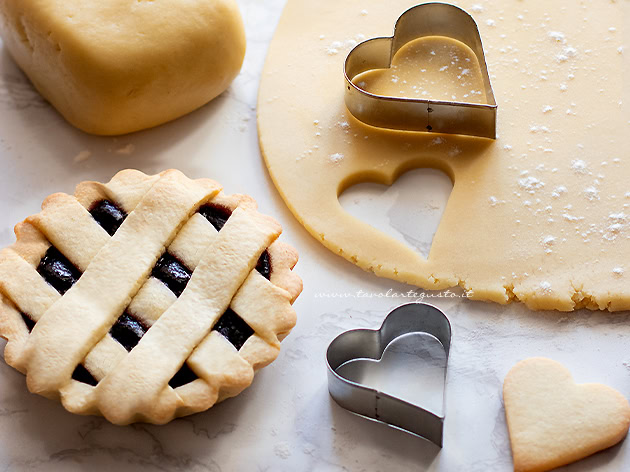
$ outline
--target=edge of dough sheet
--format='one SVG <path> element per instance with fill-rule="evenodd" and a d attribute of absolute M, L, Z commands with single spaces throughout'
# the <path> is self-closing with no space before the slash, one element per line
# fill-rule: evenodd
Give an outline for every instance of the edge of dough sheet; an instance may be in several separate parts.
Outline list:
<path fill-rule="evenodd" d="M 343 61 L 353 44 L 372 37 L 390 36 L 399 14 L 418 3 L 412 0 L 349 0 L 345 2 L 288 0 L 266 57 L 258 97 L 258 127 L 261 152 L 276 188 L 297 220 L 327 248 L 368 272 L 433 291 L 458 286 L 470 292 L 470 298 L 506 304 L 517 300 L 536 310 L 570 311 L 581 308 L 615 311 L 630 309 L 630 256 L 630 217 L 623 212 L 630 202 L 630 193 L 623 197 L 624 175 L 630 175 L 630 159 L 626 161 L 618 150 L 630 146 L 623 124 L 628 122 L 628 112 L 618 103 L 623 93 L 623 76 L 614 71 L 629 68 L 620 51 L 624 40 L 623 13 L 630 13 L 630 1 L 602 6 L 591 0 L 582 10 L 559 5 L 505 7 L 499 0 L 484 0 L 482 13 L 474 12 L 472 0 L 452 2 L 472 13 L 479 26 L 499 110 L 497 140 L 375 129 L 356 121 L 346 110 L 343 99 Z M 405 172 L 417 168 L 436 168 L 449 176 L 454 185 L 427 258 L 344 211 L 337 197 L 353 184 L 368 182 L 390 185 Z M 607 35 L 597 48 L 587 46 L 602 30 Z M 594 82 L 605 80 L 606 91 L 589 93 Z M 624 219 L 622 232 L 615 233 L 615 217 Z M 585 162 L 589 171 L 581 173 L 580 162 Z M 541 26 L 542 15 L 549 19 Z"/>

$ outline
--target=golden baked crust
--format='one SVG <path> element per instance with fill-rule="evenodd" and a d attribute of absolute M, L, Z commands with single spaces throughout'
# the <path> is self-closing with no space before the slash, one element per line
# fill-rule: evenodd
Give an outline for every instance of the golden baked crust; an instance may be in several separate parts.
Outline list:
<path fill-rule="evenodd" d="M 506 376 L 503 389 L 503 397 L 514 462 L 514 471 L 519 472 L 544 472 L 573 462 L 618 443 L 626 436 L 630 422 L 630 405 L 623 395 L 610 387 L 600 384 L 575 384 L 569 371 L 561 364 L 549 359 L 539 357 L 526 359 L 515 365 Z"/>
<path fill-rule="evenodd" d="M 119 172 L 109 183 L 82 182 L 74 195 L 53 194 L 44 201 L 41 212 L 16 225 L 17 243 L 0 251 L 0 335 L 6 339 L 5 362 L 27 375 L 27 385 L 32 392 L 60 400 L 67 409 L 78 414 L 101 414 L 113 423 L 122 424 L 138 421 L 165 423 L 176 417 L 204 410 L 223 399 L 238 394 L 251 383 L 255 371 L 273 361 L 279 353 L 279 342 L 295 326 L 296 316 L 291 304 L 302 290 L 301 279 L 291 271 L 297 260 L 296 250 L 276 240 L 282 230 L 276 221 L 257 212 L 254 200 L 244 195 L 224 195 L 216 182 L 207 179 L 191 180 L 174 169 L 150 177 L 132 169 Z M 53 249 L 59 251 L 80 274 L 67 291 L 56 289 L 44 277 L 40 262 Z M 167 255 L 192 272 L 180 294 L 155 274 L 156 263 Z M 111 202 L 127 214 L 121 225 L 109 233 L 90 212 L 99 202 Z M 227 311 L 236 314 L 251 332 L 239 346 L 216 330 Z M 112 333 L 124 315 L 146 329 L 133 346 L 126 346 Z M 207 208 L 219 209 L 227 216 L 224 225 L 218 228 L 202 212 Z M 173 388 L 169 383 L 184 365 L 195 377 Z M 254 268 L 267 253 L 271 269 L 267 276 Z M 85 369 L 95 385 L 74 378 L 78 368 Z"/>

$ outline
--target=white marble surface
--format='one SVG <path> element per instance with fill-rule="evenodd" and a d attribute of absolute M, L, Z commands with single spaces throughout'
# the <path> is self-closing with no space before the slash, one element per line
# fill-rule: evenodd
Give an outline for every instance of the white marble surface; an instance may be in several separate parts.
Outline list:
<path fill-rule="evenodd" d="M 70 192 L 80 180 L 107 180 L 117 171 L 131 166 L 150 173 L 175 166 L 192 177 L 211 177 L 223 183 L 226 191 L 250 193 L 257 199 L 262 210 L 279 218 L 285 229 L 284 239 L 298 248 L 302 257 L 296 269 L 304 280 L 305 290 L 295 305 L 300 321 L 285 342 L 279 359 L 259 374 L 252 387 L 239 396 L 204 412 L 163 426 L 139 425 L 116 428 L 100 418 L 72 416 L 56 403 L 28 393 L 22 375 L 0 362 L 0 470 L 105 471 L 181 470 L 202 471 L 392 471 L 397 470 L 510 471 L 511 457 L 501 398 L 502 380 L 511 366 L 522 358 L 541 354 L 558 360 L 571 369 L 578 382 L 600 381 L 630 395 L 630 315 L 581 312 L 573 314 L 533 313 L 518 305 L 503 307 L 453 298 L 429 299 L 448 313 L 453 326 L 453 342 L 447 378 L 445 444 L 443 449 L 399 431 L 355 417 L 338 407 L 328 396 L 324 353 L 329 342 L 344 329 L 378 326 L 389 309 L 408 299 L 385 297 L 357 298 L 356 293 L 406 292 L 412 288 L 376 278 L 327 251 L 298 224 L 275 191 L 258 151 L 255 117 L 257 83 L 267 47 L 282 7 L 283 0 L 240 0 L 248 33 L 248 51 L 243 71 L 227 93 L 195 113 L 159 128 L 115 139 L 88 136 L 70 127 L 40 98 L 1 47 L 0 54 L 0 245 L 13 242 L 12 225 L 38 210 L 43 197 L 56 191 Z M 630 469 L 630 442 L 626 442 L 565 469 L 569 471 L 614 471 Z M 383 211 L 406 198 L 390 198 L 375 205 Z M 394 227 L 404 209 L 397 206 L 388 214 Z M 342 292 L 352 295 L 341 299 L 323 295 Z"/>

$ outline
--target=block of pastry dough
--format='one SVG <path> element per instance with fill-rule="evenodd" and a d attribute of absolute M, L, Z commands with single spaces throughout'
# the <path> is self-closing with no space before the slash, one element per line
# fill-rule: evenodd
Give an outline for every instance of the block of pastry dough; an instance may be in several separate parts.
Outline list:
<path fill-rule="evenodd" d="M 518 472 L 543 472 L 573 462 L 616 444 L 626 436 L 630 423 L 630 405 L 623 395 L 610 387 L 600 384 L 575 384 L 569 371 L 559 363 L 545 358 L 530 358 L 520 362 L 512 368 L 505 378 L 503 390 L 504 403 L 514 462 L 514 470 Z"/>
<path fill-rule="evenodd" d="M 104 135 L 123 134 L 158 125 L 186 114 L 205 104 L 225 90 L 240 70 L 245 52 L 245 36 L 241 15 L 234 0 L 1 0 L 0 5 L 0 34 L 11 55 L 44 97 L 72 124 L 89 133 Z"/>

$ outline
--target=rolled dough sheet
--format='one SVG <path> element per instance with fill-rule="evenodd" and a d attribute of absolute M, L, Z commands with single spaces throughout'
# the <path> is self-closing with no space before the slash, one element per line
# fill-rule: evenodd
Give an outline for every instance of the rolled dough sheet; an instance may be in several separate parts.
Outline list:
<path fill-rule="evenodd" d="M 504 2 L 497 0 L 463 0 L 455 3 L 475 16 L 481 33 L 499 111 L 497 141 L 457 136 L 392 131 L 367 127 L 348 114 L 343 101 L 343 61 L 354 44 L 370 37 L 390 36 L 399 14 L 416 3 L 412 0 L 369 0 L 323 1 L 289 0 L 270 48 L 261 83 L 258 110 L 261 149 L 274 182 L 288 206 L 307 230 L 330 250 L 374 274 L 432 290 L 458 286 L 471 290 L 472 298 L 503 303 L 518 299 L 532 308 L 569 311 L 578 308 L 618 310 L 630 309 L 630 81 L 627 42 L 630 1 L 588 0 L 577 2 Z M 443 170 L 455 184 L 434 239 L 428 258 L 343 211 L 337 197 L 352 184 L 369 181 L 390 185 L 404 172 L 421 166 Z M 419 76 L 417 64 L 411 60 L 412 70 L 376 71 L 365 86 L 409 95 L 427 90 L 439 99 L 451 90 L 461 100 L 482 101 L 474 84 L 476 69 L 464 73 L 460 62 L 425 68 L 430 77 L 414 84 L 412 75 Z M 414 43 L 420 50 L 418 57 L 426 57 L 433 49 Z M 442 48 L 457 47 L 443 40 Z M 444 72 L 444 81 L 435 80 Z"/>

